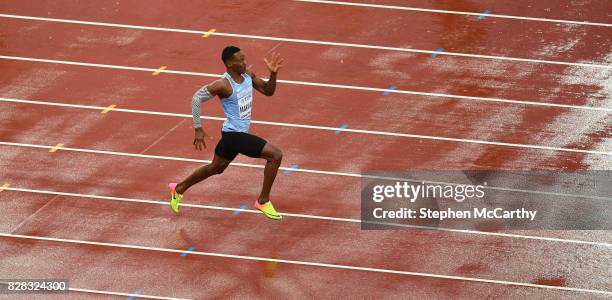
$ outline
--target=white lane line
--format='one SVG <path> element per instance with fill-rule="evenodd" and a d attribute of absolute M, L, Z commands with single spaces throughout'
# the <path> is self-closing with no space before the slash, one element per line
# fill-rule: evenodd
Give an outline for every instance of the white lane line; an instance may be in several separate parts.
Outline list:
<path fill-rule="evenodd" d="M 268 40 L 298 43 L 358 48 L 417 53 L 432 54 L 437 52 L 434 50 L 427 50 L 406 48 L 382 46 L 361 44 L 334 42 L 315 40 L 299 39 L 264 36 L 240 34 L 215 32 L 210 34 L 213 35 L 252 39 Z M 206 31 L 200 31 L 170 28 L 119 24 L 115 23 L 97 22 L 63 19 L 4 14 L 0 14 L 0 17 L 17 19 L 21 19 L 52 22 L 111 27 L 172 32 L 196 34 L 201 35 L 207 33 Z M 560 65 L 575 66 L 591 68 L 599 68 L 612 69 L 612 65 L 570 62 L 545 60 L 522 58 L 488 55 L 473 54 L 456 52 L 446 52 L 438 53 L 439 56 L 445 55 L 450 56 L 465 57 L 483 59 L 500 60 L 531 63 Z"/>
<path fill-rule="evenodd" d="M 536 106 L 586 110 L 597 111 L 612 112 L 612 108 L 561 104 L 521 100 L 517 100 L 498 98 L 493 98 L 470 96 L 437 93 L 421 92 L 414 91 L 383 88 L 321 83 L 286 80 L 277 80 L 277 82 L 298 85 L 322 87 L 345 89 L 378 92 L 384 92 L 441 98 L 447 98 L 463 100 L 481 101 L 485 102 L 502 103 Z M 92 67 L 151 72 L 158 69 L 125 66 L 104 64 L 89 63 L 70 61 L 45 59 L 24 57 L 8 56 L 4 56 L 0 55 L 0 59 L 47 63 Z M 197 72 L 170 70 L 164 70 L 164 73 L 168 73 L 182 75 L 187 75 L 218 78 L 222 74 L 203 73 Z"/>
<path fill-rule="evenodd" d="M 453 183 L 433 181 L 426 181 L 410 179 L 398 177 L 381 176 L 343 172 L 328 171 L 300 168 L 284 167 L 280 167 L 279 170 L 289 170 L 293 172 L 298 172 L 325 175 L 331 175 L 358 178 L 377 179 L 395 181 L 401 181 L 430 184 L 451 185 L 458 185 L 461 183 Z M 69 151 L 87 153 L 110 155 L 131 157 L 166 160 L 203 163 L 211 163 L 211 160 L 203 160 L 186 158 L 140 154 L 120 152 L 74 148 L 67 148 L 62 148 L 63 151 Z M 516 189 L 504 187 L 487 186 L 483 189 L 533 194 L 566 197 L 574 197 L 598 200 L 612 200 L 612 198 L 606 197 L 550 192 L 530 190 Z M 47 149 L 52 148 L 53 146 L 29 144 L 24 143 L 4 142 L 0 141 L 0 145 L 22 147 L 30 148 Z M 229 166 L 234 166 L 263 169 L 265 165 L 238 163 L 232 162 Z"/>
<path fill-rule="evenodd" d="M 603 155 L 612 155 L 612 152 L 555 147 L 529 144 L 521 144 L 490 141 L 469 139 L 453 138 L 435 136 L 400 133 L 381 131 L 354 129 L 355 128 L 345 128 L 344 132 L 397 137 L 419 139 L 452 142 L 473 144 L 531 149 L 577 153 L 581 153 Z M 9 102 L 33 104 L 88 109 L 100 110 L 101 106 L 90 106 L 70 104 L 56 103 L 17 99 L 0 97 L 0 102 Z M 333 127 L 288 123 L 264 121 L 252 120 L 251 123 L 256 124 L 275 126 L 333 131 L 335 132 L 339 128 Z M 115 108 L 114 112 L 124 112 L 155 115 L 181 117 L 188 118 L 192 118 L 192 115 L 182 114 L 157 112 Z M 202 119 L 221 121 L 225 121 L 225 118 L 203 116 Z"/>
<path fill-rule="evenodd" d="M 612 247 L 611 243 L 567 239 L 550 237 L 534 236 L 514 234 L 490 232 L 481 231 L 423 226 L 416 225 L 384 223 L 376 223 L 376 224 L 406 228 L 430 230 L 466 234 L 472 234 L 508 238 L 567 243 L 606 247 Z M 85 194 L 52 191 L 12 187 L 7 189 L 11 191 L 29 193 L 53 195 L 80 198 L 87 198 L 103 200 L 137 203 L 153 204 L 167 206 L 169 202 L 141 199 L 120 197 Z M 342 222 L 355 223 L 360 224 L 361 220 L 357 219 L 323 216 L 282 212 L 283 217 L 291 217 L 320 220 Z M 180 206 L 202 209 L 221 210 L 232 212 L 238 210 L 234 207 L 225 207 L 184 203 Z M 261 214 L 260 210 L 246 209 L 237 209 L 243 212 Z"/>
<path fill-rule="evenodd" d="M 134 296 L 134 300 L 135 299 L 144 298 L 149 299 L 172 300 L 188 300 L 190 299 L 180 298 L 175 298 L 159 296 L 155 296 L 142 294 L 138 294 L 136 297 L 133 292 L 131 293 L 114 292 L 106 291 L 101 291 L 89 289 L 78 288 L 74 288 L 70 287 L 69 290 L 71 291 L 87 293 L 112 295 L 121 296 L 127 297 Z"/>
<path fill-rule="evenodd" d="M 521 287 L 588 293 L 608 295 L 612 295 L 612 291 L 568 287 L 552 286 L 528 283 L 468 277 L 406 271 L 377 268 L 362 267 L 346 265 L 302 261 L 270 258 L 209 252 L 193 251 L 189 255 L 195 255 L 216 257 L 255 261 L 273 262 L 289 264 L 335 269 L 359 271 L 392 274 L 441 279 L 494 284 Z M 185 249 L 173 249 L 113 243 L 98 242 L 70 239 L 46 237 L 23 235 L 0 233 L 0 237 L 14 238 L 66 243 L 107 247 L 113 248 L 132 249 L 172 253 L 183 253 Z"/>
<path fill-rule="evenodd" d="M 108 295 L 124 296 L 129 297 L 129 296 L 133 296 L 133 293 L 127 293 L 107 291 L 95 290 L 91 289 L 75 288 L 70 286 L 70 284 L 69 283 L 68 290 L 68 291 L 77 292 L 88 293 Z M 175 298 L 160 296 L 146 295 L 140 294 L 136 297 L 139 298 L 154 299 L 165 300 L 188 300 L 190 299 L 180 298 Z M 4 282 L 0 281 L 0 284 L 8 285 L 8 282 Z"/>
<path fill-rule="evenodd" d="M 474 16 L 478 16 L 482 15 L 482 12 L 468 12 L 447 10 L 435 9 L 429 9 L 413 7 L 388 5 L 384 5 L 364 3 L 359 3 L 339 1 L 311 0 L 292 0 L 299 2 L 306 2 L 324 4 L 362 7 L 398 10 L 413 11 L 435 13 L 452 14 Z M 522 20 L 548 22 L 556 23 L 573 24 L 595 26 L 612 27 L 612 24 L 586 21 L 579 21 L 558 19 L 542 18 L 495 14 L 487 14 L 487 18 L 491 17 Z"/>

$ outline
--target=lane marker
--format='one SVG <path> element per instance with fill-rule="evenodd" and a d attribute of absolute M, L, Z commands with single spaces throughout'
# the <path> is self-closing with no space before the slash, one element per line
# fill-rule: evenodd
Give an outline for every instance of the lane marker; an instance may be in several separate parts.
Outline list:
<path fill-rule="evenodd" d="M 117 105 L 113 104 L 111 105 L 110 105 L 102 110 L 101 113 L 104 114 L 105 114 L 114 109 Z"/>
<path fill-rule="evenodd" d="M 192 247 L 194 246 L 190 247 L 187 250 L 180 254 L 181 257 L 185 257 L 189 254 L 193 252 L 196 248 L 197 247 Z"/>
<path fill-rule="evenodd" d="M 234 215 L 238 215 L 243 211 L 249 207 L 246 205 L 242 205 L 238 208 L 240 209 L 235 210 L 233 213 Z"/>
<path fill-rule="evenodd" d="M 203 38 L 207 38 L 212 34 L 216 32 L 216 29 L 213 28 L 209 30 L 202 35 Z"/>
<path fill-rule="evenodd" d="M 493 98 L 436 93 L 411 91 L 412 90 L 394 90 L 394 93 L 433 97 L 438 97 L 465 100 L 472 100 L 499 103 L 517 104 L 548 107 L 555 107 L 573 109 L 579 109 L 612 112 L 612 108 L 571 105 L 533 101 L 517 100 L 498 98 Z M 118 69 L 138 71 L 145 71 L 150 72 L 155 71 L 155 69 L 108 65 L 95 64 L 78 62 L 41 59 L 9 56 L 0 56 L 0 59 L 16 60 L 58 64 L 84 66 L 100 68 Z M 298 85 L 322 87 L 345 89 L 366 91 L 385 92 L 389 89 L 358 86 L 344 85 L 284 80 L 277 80 L 277 82 Z M 164 72 L 172 74 L 188 75 L 219 78 L 220 75 L 208 73 L 201 73 L 181 71 L 167 70 Z M 10 99 L 8 98 L 0 98 L 3 99 Z M 267 78 L 262 79 L 267 80 Z"/>
<path fill-rule="evenodd" d="M 388 96 L 392 90 L 393 91 L 397 89 L 397 87 L 395 86 L 391 86 L 385 90 L 383 94 L 384 96 Z"/>
<path fill-rule="evenodd" d="M 61 143 L 58 143 L 58 144 L 50 148 L 48 152 L 51 153 L 53 153 L 60 149 L 65 145 Z"/>
<path fill-rule="evenodd" d="M 6 182 L 5 184 L 0 187 L 0 192 L 2 192 L 10 187 L 10 183 Z"/>
<path fill-rule="evenodd" d="M 128 300 L 132 300 L 136 298 L 134 297 L 136 297 L 142 293 L 139 291 L 135 291 L 132 295 L 127 298 Z"/>
<path fill-rule="evenodd" d="M 388 274 L 393 274 L 419 277 L 443 279 L 470 282 L 474 282 L 543 289 L 558 290 L 608 295 L 612 295 L 612 291 L 569 287 L 555 286 L 518 282 L 470 277 L 459 276 L 417 272 L 377 268 L 314 262 L 251 256 L 209 252 L 193 251 L 193 255 L 227 258 L 251 261 L 257 261 L 266 262 L 266 261 L 296 265 L 318 267 L 330 269 L 336 269 Z M 71 239 L 34 236 L 4 233 L 0 233 L 0 237 L 47 241 L 72 244 L 101 246 L 104 247 L 126 249 L 132 249 L 172 253 L 179 253 L 183 250 L 125 244 L 103 242 L 99 242 Z"/>
<path fill-rule="evenodd" d="M 612 243 L 607 243 L 578 240 L 574 240 L 550 237 L 534 236 L 504 233 L 480 231 L 474 230 L 445 228 L 443 227 L 433 227 L 404 224 L 379 224 L 383 225 L 395 226 L 403 228 L 421 229 L 466 234 L 472 234 L 508 238 L 512 238 L 551 242 L 558 242 L 612 248 Z M 166 206 L 169 204 L 164 201 L 141 199 L 97 195 L 61 192 L 21 188 L 7 188 L 7 190 L 20 192 L 80 198 L 86 198 L 100 200 L 147 204 L 152 204 Z M 353 223 L 360 224 L 362 220 L 358 219 L 301 214 L 289 213 L 283 212 L 282 215 L 284 216 L 308 219 Z M 206 205 L 202 205 L 185 203 L 180 205 L 182 206 L 200 209 L 206 209 L 228 211 L 235 211 L 236 208 Z M 260 210 L 244 209 L 243 212 L 259 214 Z"/>
<path fill-rule="evenodd" d="M 292 0 L 299 2 L 305 2 L 340 5 L 374 8 L 378 8 L 398 10 L 413 11 L 435 13 L 452 14 L 474 16 L 480 15 L 479 13 L 447 10 L 435 9 L 431 9 L 412 7 L 403 6 L 383 5 L 363 3 L 359 3 L 336 1 L 314 0 Z M 612 24 L 583 21 L 579 21 L 556 19 L 530 17 L 507 15 L 496 15 L 489 15 L 493 17 L 511 19 L 557 23 L 574 24 L 596 26 L 612 27 Z"/>
<path fill-rule="evenodd" d="M 440 48 L 436 49 L 436 51 L 433 51 L 435 52 L 431 54 L 431 57 L 434 58 L 438 56 L 438 55 L 444 51 L 444 48 Z"/>
<path fill-rule="evenodd" d="M 277 262 L 269 261 L 265 261 L 264 263 L 263 261 L 264 276 L 267 277 L 274 277 L 277 269 Z"/>
<path fill-rule="evenodd" d="M 491 12 L 490 10 L 486 10 L 477 18 L 480 20 L 486 19 L 484 18 L 492 13 Z"/>
<path fill-rule="evenodd" d="M 370 49 L 430 54 L 435 51 L 416 49 L 360 44 L 333 42 L 313 40 L 273 37 L 241 34 L 225 33 L 216 32 L 215 35 L 240 38 L 290 42 L 296 43 L 335 46 Z M 77 24 L 86 25 L 100 26 L 146 30 L 187 33 L 201 35 L 202 31 L 180 29 L 132 25 L 74 20 L 26 16 L 5 14 L 0 14 L 0 17 L 31 20 Z M 455 52 L 445 52 L 446 55 L 452 56 L 512 61 L 547 64 L 564 65 L 587 67 L 612 69 L 612 65 L 600 64 L 594 64 L 545 60 L 499 56 L 463 53 Z M 477 16 L 481 13 L 473 13 Z M 612 27 L 612 23 L 606 26 Z"/>
<path fill-rule="evenodd" d="M 154 76 L 157 76 L 158 75 L 163 71 L 167 69 L 167 66 L 162 66 L 160 67 L 155 71 L 151 74 Z"/>
<path fill-rule="evenodd" d="M 287 168 L 280 168 L 285 170 L 284 171 L 285 174 L 289 174 L 298 169 L 299 165 L 297 164 L 292 164 L 291 167 Z"/>
<path fill-rule="evenodd" d="M 342 124 L 335 132 L 336 135 L 338 135 L 344 130 L 347 128 L 348 128 L 348 124 Z"/>

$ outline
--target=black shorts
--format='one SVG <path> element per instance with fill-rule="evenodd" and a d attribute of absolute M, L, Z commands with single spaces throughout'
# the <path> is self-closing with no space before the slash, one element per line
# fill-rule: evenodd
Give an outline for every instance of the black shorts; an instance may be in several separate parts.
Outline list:
<path fill-rule="evenodd" d="M 227 160 L 232 161 L 240 153 L 255 158 L 260 158 L 263 149 L 267 141 L 257 136 L 242 132 L 222 132 L 222 137 L 215 149 L 215 154 Z"/>

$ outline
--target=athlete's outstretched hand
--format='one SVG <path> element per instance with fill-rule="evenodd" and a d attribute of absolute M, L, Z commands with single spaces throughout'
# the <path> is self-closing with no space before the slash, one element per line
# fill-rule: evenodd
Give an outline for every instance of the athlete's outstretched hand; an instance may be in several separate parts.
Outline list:
<path fill-rule="evenodd" d="M 270 61 L 268 61 L 265 57 L 264 60 L 268 68 L 271 73 L 276 73 L 283 66 L 282 62 L 283 64 L 284 59 L 280 58 L 280 54 L 278 53 L 272 53 L 272 57 Z"/>
<path fill-rule="evenodd" d="M 200 150 L 200 151 L 204 148 L 206 148 L 205 138 L 211 138 L 204 132 L 202 128 L 196 128 L 195 131 L 195 137 L 193 143 L 194 147 L 195 145 L 196 150 Z"/>

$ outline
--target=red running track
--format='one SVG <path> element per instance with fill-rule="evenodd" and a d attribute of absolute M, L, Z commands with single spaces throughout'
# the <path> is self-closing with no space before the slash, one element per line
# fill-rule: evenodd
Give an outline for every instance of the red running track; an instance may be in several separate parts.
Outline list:
<path fill-rule="evenodd" d="M 287 217 L 282 223 L 267 222 L 261 215 L 185 207 L 181 216 L 172 215 L 166 206 L 11 191 L 0 192 L 4 217 L 0 227 L 6 233 L 184 250 L 193 246 L 199 251 L 367 267 L 609 291 L 609 247 L 443 231 L 406 230 L 382 232 L 361 231 L 356 223 Z M 229 43 L 242 44 L 260 74 L 265 69 L 257 59 L 275 47 L 292 63 L 280 74 L 284 79 L 384 88 L 395 84 L 398 89 L 609 108 L 610 97 L 603 80 L 610 72 L 586 68 L 446 57 L 344 48 L 218 37 L 204 39 L 193 35 L 2 19 L 2 55 L 154 68 L 167 64 L 170 69 L 214 73 L 222 72 L 217 56 L 220 48 Z M 423 298 L 538 297 L 593 298 L 597 294 L 487 283 L 244 260 L 129 249 L 2 237 L 2 272 L 20 277 L 68 277 L 74 287 L 185 298 L 245 297 L 414 297 Z M 85 6 L 69 0 L 64 3 L 3 3 L 2 13 L 205 30 L 213 26 L 221 31 L 278 36 L 433 49 L 442 43 L 450 51 L 554 60 L 606 63 L 611 43 L 595 38 L 611 29 L 505 20 L 486 23 L 463 17 L 324 6 L 284 1 L 272 5 L 262 2 L 208 3 L 208 12 L 187 1 L 163 6 L 99 2 Z M 578 149 L 605 150 L 605 141 L 611 137 L 609 113 L 570 109 L 403 95 L 280 84 L 277 96 L 267 99 L 257 97 L 254 119 L 334 127 L 344 123 L 353 128 Z M 373 169 L 524 169 L 537 168 L 581 170 L 609 166 L 609 156 L 387 136 L 258 125 L 252 129 L 285 150 L 285 167 L 297 162 L 301 168 L 352 173 Z M 118 112 L 103 115 L 94 110 L 0 102 L 0 141 L 52 146 L 62 142 L 67 147 L 210 160 L 212 149 L 197 154 L 191 147 L 190 119 Z M 181 113 L 189 113 L 186 99 L 209 78 L 141 72 L 2 60 L 0 97 L 66 103 Z M 164 183 L 186 176 L 198 163 L 63 151 L 54 153 L 29 147 L 0 145 L 2 161 L 1 179 L 19 188 L 166 201 Z M 359 179 L 345 176 L 280 172 L 274 191 L 275 205 L 283 212 L 359 219 Z M 261 169 L 237 166 L 189 191 L 188 203 L 234 207 L 250 203 L 258 192 Z M 531 235 L 610 243 L 609 232 L 526 232 Z M 236 25 L 210 12 L 214 9 L 231 12 L 236 19 L 260 12 L 261 18 Z M 219 121 L 205 121 L 208 131 L 218 138 Z M 219 105 L 205 105 L 206 115 L 222 116 Z M 404 32 L 387 32 L 390 23 L 409 24 Z M 331 16 L 351 15 L 351 21 L 336 26 Z M 496 38 L 492 31 L 516 37 L 513 41 Z M 561 47 L 577 37 L 582 39 L 567 50 Z M 241 158 L 236 162 L 261 164 L 255 160 Z M 601 11 L 592 10 L 593 20 L 601 19 Z M 530 30 L 541 33 L 542 39 L 532 37 Z M 408 46 L 400 36 L 411 36 Z M 73 298 L 87 297 L 79 292 Z"/>

